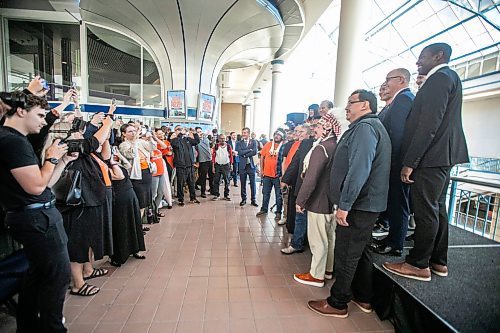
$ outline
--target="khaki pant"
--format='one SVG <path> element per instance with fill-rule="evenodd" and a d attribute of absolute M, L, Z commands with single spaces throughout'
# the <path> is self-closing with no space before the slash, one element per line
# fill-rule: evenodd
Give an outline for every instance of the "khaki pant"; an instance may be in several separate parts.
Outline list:
<path fill-rule="evenodd" d="M 308 211 L 308 217 L 307 232 L 309 244 L 312 255 L 310 274 L 317 279 L 324 280 L 325 271 L 333 272 L 334 256 L 335 234 L 336 223 L 334 214 L 319 214 Z"/>
<path fill-rule="evenodd" d="M 283 214 L 282 219 L 285 220 L 287 219 L 288 205 L 288 192 L 285 194 L 283 194 Z"/>

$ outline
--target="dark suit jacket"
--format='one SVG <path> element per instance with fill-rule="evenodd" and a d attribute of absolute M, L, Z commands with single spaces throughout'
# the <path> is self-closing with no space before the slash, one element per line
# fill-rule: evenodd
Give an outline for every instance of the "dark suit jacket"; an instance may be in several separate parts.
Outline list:
<path fill-rule="evenodd" d="M 255 169 L 255 165 L 253 160 L 253 156 L 257 155 L 257 141 L 252 139 L 249 139 L 249 144 L 247 145 L 244 140 L 237 141 L 235 150 L 238 152 L 238 156 L 240 157 L 239 169 L 240 171 L 244 170 L 247 164 L 248 160 L 252 169 Z"/>
<path fill-rule="evenodd" d="M 315 140 L 313 139 L 304 139 L 300 144 L 294 156 L 285 173 L 282 177 L 281 181 L 287 184 L 292 186 L 294 191 L 294 195 L 297 196 L 301 187 L 303 180 L 300 176 L 303 170 L 303 162 L 305 157 L 311 148 Z"/>
<path fill-rule="evenodd" d="M 405 131 L 402 144 L 403 165 L 413 168 L 438 167 L 452 166 L 456 164 L 469 162 L 467 146 L 462 126 L 462 87 L 460 79 L 456 73 L 448 67 L 443 67 L 428 78 L 417 94 L 405 126 Z"/>
<path fill-rule="evenodd" d="M 397 94 L 392 102 L 388 107 L 383 116 L 379 115 L 380 118 L 390 137 L 392 146 L 391 161 L 392 168 L 398 168 L 397 172 L 399 172 L 401 168 L 401 161 L 402 157 L 400 155 L 401 146 L 403 138 L 406 121 L 412 106 L 413 101 L 415 97 L 408 87 Z"/>

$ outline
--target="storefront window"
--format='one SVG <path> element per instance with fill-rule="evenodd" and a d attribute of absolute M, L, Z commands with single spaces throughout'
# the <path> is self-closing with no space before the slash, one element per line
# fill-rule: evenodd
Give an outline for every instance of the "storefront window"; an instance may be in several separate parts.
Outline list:
<path fill-rule="evenodd" d="M 8 20 L 8 60 L 7 64 L 8 74 L 8 90 L 17 90 L 25 88 L 34 76 L 39 75 L 46 80 L 50 88 L 48 95 L 48 100 L 60 100 L 65 92 L 72 86 L 73 82 L 79 87 L 81 81 L 80 56 L 80 34 L 79 25 L 72 24 L 48 23 Z"/>
<path fill-rule="evenodd" d="M 161 92 L 159 75 L 156 65 L 148 52 L 133 40 L 119 33 L 95 26 L 89 25 L 87 32 L 88 54 L 89 90 L 88 102 L 95 103 L 108 103 L 114 97 L 118 105 L 161 107 Z M 141 87 L 141 72 L 143 84 Z"/>

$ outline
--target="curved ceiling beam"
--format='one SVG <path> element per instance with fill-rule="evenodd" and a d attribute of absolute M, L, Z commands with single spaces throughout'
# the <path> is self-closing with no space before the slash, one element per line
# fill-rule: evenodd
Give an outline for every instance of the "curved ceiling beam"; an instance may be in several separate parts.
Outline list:
<path fill-rule="evenodd" d="M 203 65 L 208 46 L 213 35 L 218 26 L 227 13 L 228 13 L 239 0 L 235 0 L 224 12 L 218 20 L 214 27 L 213 28 L 207 41 L 205 45 L 201 62 Z M 201 91 L 202 74 L 203 70 L 203 66 L 201 66 L 200 70 L 199 87 L 199 91 Z"/>

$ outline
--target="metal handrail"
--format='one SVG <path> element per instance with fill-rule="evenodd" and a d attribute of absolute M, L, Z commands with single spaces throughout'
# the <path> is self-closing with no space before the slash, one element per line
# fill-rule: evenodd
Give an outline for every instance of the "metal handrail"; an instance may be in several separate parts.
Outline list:
<path fill-rule="evenodd" d="M 452 176 L 449 196 L 448 219 L 448 223 L 463 228 L 463 229 L 496 241 L 500 241 L 500 231 L 496 233 L 499 226 L 498 222 L 500 217 L 500 180 L 496 181 L 490 181 L 474 177 L 470 177 Z M 480 186 L 484 189 L 462 187 L 458 184 L 467 184 Z"/>

